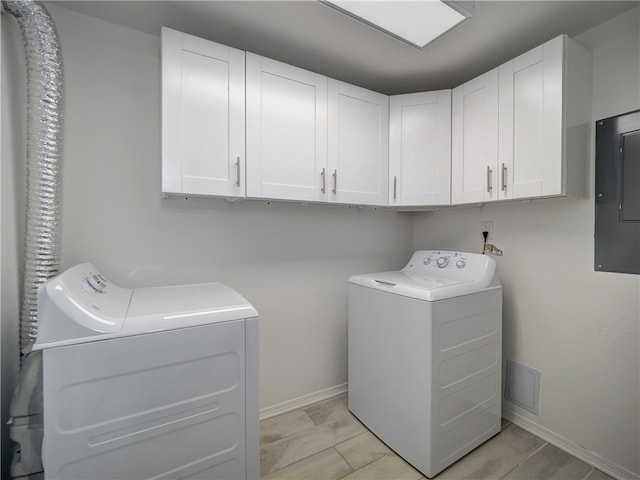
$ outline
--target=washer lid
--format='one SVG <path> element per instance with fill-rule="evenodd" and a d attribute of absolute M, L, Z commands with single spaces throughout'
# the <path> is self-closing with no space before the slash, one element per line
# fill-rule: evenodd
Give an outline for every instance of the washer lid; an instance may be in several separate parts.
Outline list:
<path fill-rule="evenodd" d="M 357 275 L 350 278 L 349 283 L 408 297 L 429 301 L 434 301 L 477 292 L 479 288 L 475 281 L 466 279 L 454 279 L 443 277 L 431 277 L 408 274 L 403 271 L 394 271 L 369 274 Z"/>

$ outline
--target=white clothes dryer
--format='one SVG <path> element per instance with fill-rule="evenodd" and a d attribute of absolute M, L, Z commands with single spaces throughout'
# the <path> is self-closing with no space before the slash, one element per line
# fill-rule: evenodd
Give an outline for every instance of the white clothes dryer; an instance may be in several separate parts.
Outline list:
<path fill-rule="evenodd" d="M 100 274 L 91 264 L 85 263 L 71 268 L 43 285 L 38 294 L 39 330 L 34 350 L 42 350 L 43 380 L 44 432 L 42 459 L 45 480 L 98 480 L 187 479 L 259 479 L 258 368 L 258 313 L 239 293 L 219 283 L 129 289 L 117 286 Z"/>
<path fill-rule="evenodd" d="M 348 280 L 348 406 L 352 413 L 388 446 L 428 477 L 432 477 L 499 432 L 501 428 L 501 374 L 502 288 L 497 275 L 495 259 L 485 255 L 450 251 L 416 251 L 402 271 L 357 275 Z"/>

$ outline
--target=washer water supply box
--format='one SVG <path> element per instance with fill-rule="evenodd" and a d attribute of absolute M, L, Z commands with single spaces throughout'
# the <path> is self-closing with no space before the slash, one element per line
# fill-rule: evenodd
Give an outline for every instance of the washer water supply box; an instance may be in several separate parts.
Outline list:
<path fill-rule="evenodd" d="M 191 478 L 258 479 L 259 474 L 258 375 L 258 313 L 243 297 L 229 287 L 218 283 L 148 288 L 122 288 L 109 281 L 90 264 L 80 264 L 42 285 L 38 295 L 39 329 L 33 353 L 42 353 L 43 376 L 44 435 L 41 452 L 45 479 L 122 480 Z"/>

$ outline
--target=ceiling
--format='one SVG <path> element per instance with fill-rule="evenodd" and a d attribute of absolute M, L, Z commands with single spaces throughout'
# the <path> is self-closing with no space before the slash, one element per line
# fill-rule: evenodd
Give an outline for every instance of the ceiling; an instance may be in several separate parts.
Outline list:
<path fill-rule="evenodd" d="M 386 94 L 404 93 L 452 88 L 562 33 L 572 37 L 640 4 L 640 1 L 538 1 L 475 1 L 475 16 L 421 50 L 406 44 L 315 0 L 283 1 L 154 1 L 56 1 L 59 5 L 118 24 L 158 36 L 162 25 L 234 47 L 259 54 Z"/>

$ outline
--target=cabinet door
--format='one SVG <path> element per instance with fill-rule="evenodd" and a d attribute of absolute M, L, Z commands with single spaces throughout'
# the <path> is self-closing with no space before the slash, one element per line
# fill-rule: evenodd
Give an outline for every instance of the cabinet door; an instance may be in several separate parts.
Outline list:
<path fill-rule="evenodd" d="M 243 177 L 245 154 L 244 91 L 245 77 L 244 52 L 163 27 L 162 34 L 162 182 L 163 192 L 207 195 L 244 196 L 245 188 Z"/>
<path fill-rule="evenodd" d="M 494 69 L 454 89 L 452 95 L 452 204 L 480 202 L 497 199 L 498 119 L 498 69 Z"/>
<path fill-rule="evenodd" d="M 327 147 L 327 77 L 247 52 L 247 195 L 251 197 L 314 201 L 326 199 L 327 173 L 326 169 Z"/>
<path fill-rule="evenodd" d="M 400 95 L 390 97 L 389 161 L 390 165 L 389 184 L 389 205 L 450 205 L 451 157 L 451 90 Z"/>
<path fill-rule="evenodd" d="M 328 101 L 329 105 L 328 159 L 328 186 L 330 190 L 329 201 L 343 203 L 382 205 L 387 205 L 388 175 L 389 101 L 388 96 L 335 80 L 329 79 Z"/>
<path fill-rule="evenodd" d="M 500 167 L 501 173 L 500 198 L 521 198 L 562 194 L 562 172 L 563 158 L 562 143 L 563 121 L 563 59 L 564 37 L 560 36 L 500 66 Z"/>

